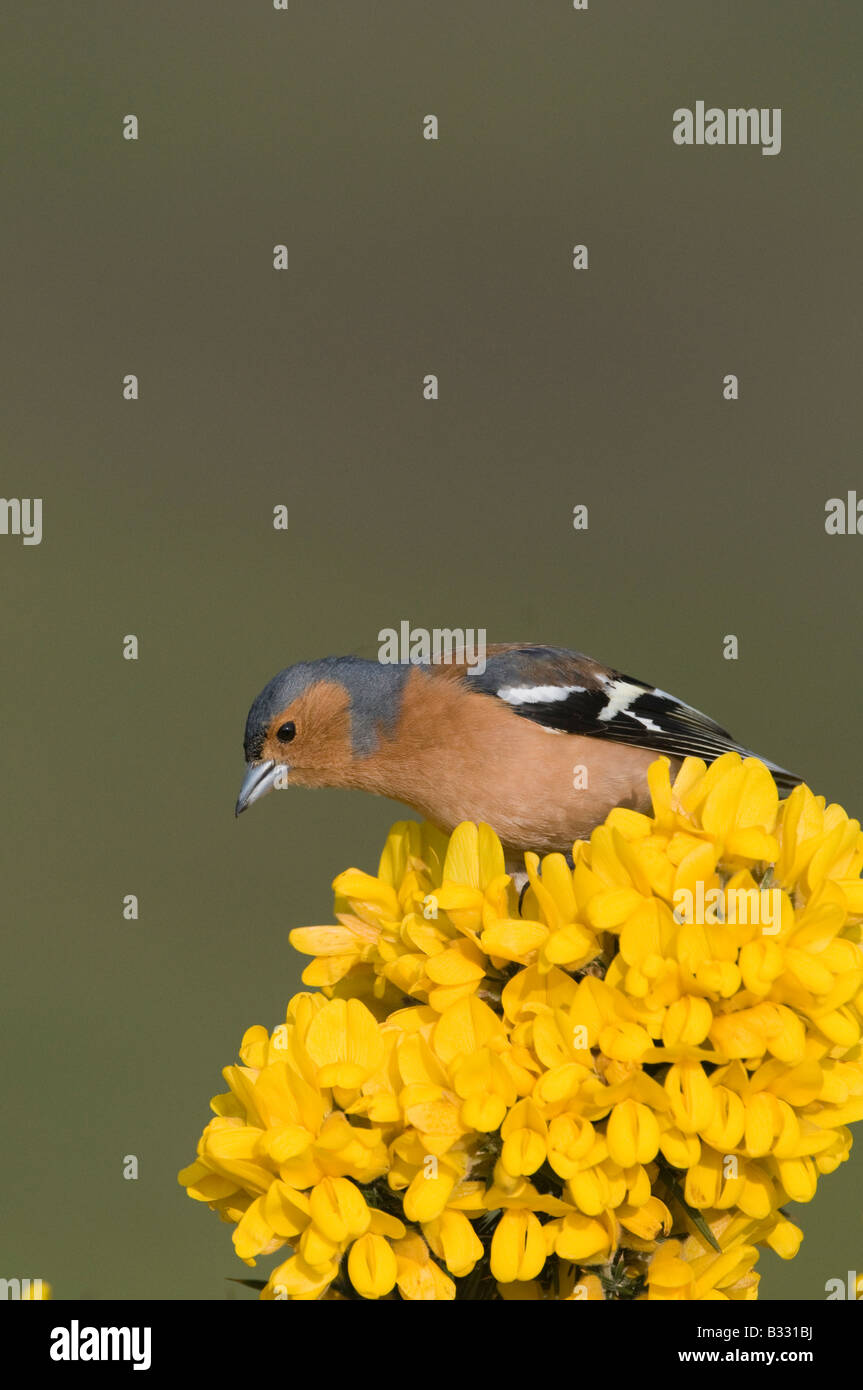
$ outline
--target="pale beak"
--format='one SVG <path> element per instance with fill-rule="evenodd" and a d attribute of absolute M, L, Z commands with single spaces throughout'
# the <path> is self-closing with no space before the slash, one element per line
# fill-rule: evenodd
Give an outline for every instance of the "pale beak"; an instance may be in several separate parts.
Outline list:
<path fill-rule="evenodd" d="M 235 815 L 238 816 L 252 804 L 261 798 L 273 789 L 279 769 L 273 759 L 262 762 L 248 764 L 246 773 L 235 808 Z"/>

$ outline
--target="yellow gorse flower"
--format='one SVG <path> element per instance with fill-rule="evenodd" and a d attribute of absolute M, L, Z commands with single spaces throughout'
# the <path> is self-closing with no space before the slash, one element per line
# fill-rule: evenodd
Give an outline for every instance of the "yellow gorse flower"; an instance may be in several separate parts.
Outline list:
<path fill-rule="evenodd" d="M 191 1163 L 179 1176 L 188 1193 L 234 1224 L 234 1249 L 246 1263 L 284 1249 L 261 1294 L 263 1298 L 746 1299 L 758 1297 L 758 1251 L 767 1245 L 785 1259 L 797 1254 L 802 1233 L 782 1212 L 787 1201 L 810 1202 L 821 1178 L 849 1156 L 851 1124 L 863 1117 L 863 881 L 863 836 L 858 822 L 800 785 L 782 804 L 765 765 L 729 752 L 710 766 L 689 757 L 671 785 L 665 757 L 650 768 L 653 816 L 617 808 L 571 855 L 524 856 L 527 882 L 521 896 L 505 869 L 502 847 L 490 827 L 464 823 L 449 838 L 431 826 L 401 821 L 390 831 L 376 877 L 351 868 L 334 881 L 336 924 L 294 930 L 291 944 L 313 958 L 302 980 L 322 992 L 296 995 L 280 1027 L 249 1029 Z M 758 917 L 768 892 L 774 912 Z"/>

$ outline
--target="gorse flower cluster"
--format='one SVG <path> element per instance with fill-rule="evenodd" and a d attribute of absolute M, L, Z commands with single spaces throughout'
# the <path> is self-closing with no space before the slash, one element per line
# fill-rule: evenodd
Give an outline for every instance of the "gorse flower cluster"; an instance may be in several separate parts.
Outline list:
<path fill-rule="evenodd" d="M 375 877 L 351 868 L 334 880 L 336 925 L 296 929 L 291 943 L 313 958 L 302 979 L 317 990 L 292 998 L 284 1025 L 249 1028 L 198 1147 L 198 1159 L 179 1175 L 189 1194 L 233 1222 L 236 1254 L 247 1263 L 285 1248 L 262 1293 L 263 1298 L 544 1299 L 749 1299 L 757 1297 L 759 1246 L 793 1258 L 803 1234 L 782 1211 L 788 1202 L 810 1202 L 819 1181 L 849 1156 L 850 1124 L 863 1117 L 863 947 L 863 837 L 858 823 L 801 785 L 783 803 L 764 764 L 728 753 L 709 766 L 687 758 L 672 787 L 666 758 L 651 766 L 652 817 L 617 808 L 572 855 L 524 856 L 528 883 L 519 894 L 492 829 L 464 822 L 448 837 L 431 827 L 403 821 L 392 828 Z M 754 904 L 767 886 L 778 908 L 768 927 L 756 920 L 680 919 L 681 894 L 742 893 Z"/>

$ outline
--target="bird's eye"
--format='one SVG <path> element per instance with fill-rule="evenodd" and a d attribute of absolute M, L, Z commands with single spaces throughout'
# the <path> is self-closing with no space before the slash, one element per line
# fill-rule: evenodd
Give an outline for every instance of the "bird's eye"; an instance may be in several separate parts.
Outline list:
<path fill-rule="evenodd" d="M 289 743 L 295 737 L 296 729 L 294 722 L 290 721 L 279 727 L 276 736 L 280 743 Z"/>

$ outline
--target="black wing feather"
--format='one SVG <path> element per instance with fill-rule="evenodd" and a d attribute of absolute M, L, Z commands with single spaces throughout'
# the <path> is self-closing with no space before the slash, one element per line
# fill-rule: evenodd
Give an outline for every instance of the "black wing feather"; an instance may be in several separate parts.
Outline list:
<path fill-rule="evenodd" d="M 469 680 L 472 687 L 504 700 L 517 715 L 561 732 L 606 739 L 678 757 L 697 756 L 708 762 L 731 750 L 747 757 L 758 756 L 735 741 L 728 731 L 706 715 L 656 687 L 606 667 L 581 654 L 557 648 L 518 646 L 492 649 L 483 675 Z M 802 779 L 762 757 L 781 789 L 790 790 Z M 562 690 L 559 698 L 550 697 L 554 686 Z M 519 690 L 524 690 L 526 699 L 519 701 Z"/>

